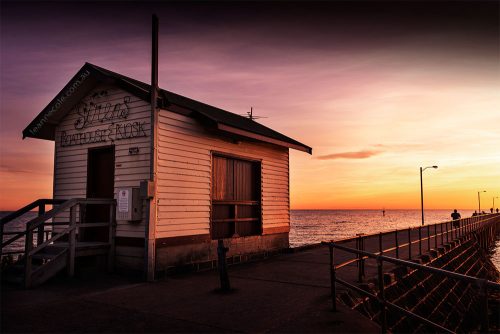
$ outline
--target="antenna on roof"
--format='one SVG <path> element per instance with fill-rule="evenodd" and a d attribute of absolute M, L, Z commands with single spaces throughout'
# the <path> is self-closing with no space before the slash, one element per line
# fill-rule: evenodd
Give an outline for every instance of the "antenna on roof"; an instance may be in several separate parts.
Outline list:
<path fill-rule="evenodd" d="M 254 116 L 253 113 L 253 108 L 252 106 L 250 111 L 249 113 L 248 111 L 246 115 L 242 115 L 240 116 L 245 116 L 249 118 L 251 120 L 255 120 L 261 118 L 268 118 L 264 116 Z"/>

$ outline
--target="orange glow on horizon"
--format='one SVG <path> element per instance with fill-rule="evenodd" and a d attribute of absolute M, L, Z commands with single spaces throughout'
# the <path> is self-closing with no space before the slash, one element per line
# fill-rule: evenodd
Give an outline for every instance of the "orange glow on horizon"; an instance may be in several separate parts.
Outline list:
<path fill-rule="evenodd" d="M 493 197 L 500 197 L 500 78 L 498 13 L 488 10 L 494 3 L 432 3 L 364 2 L 352 7 L 347 2 L 301 3 L 248 3 L 245 10 L 222 3 L 215 7 L 166 2 L 163 6 L 155 1 L 160 19 L 159 83 L 162 88 L 238 114 L 246 114 L 252 106 L 259 122 L 313 148 L 313 155 L 290 150 L 290 203 L 292 209 L 420 209 L 419 167 L 439 165 L 423 173 L 425 209 L 477 209 L 477 190 L 487 190 L 481 196 L 481 208 L 489 210 Z M 52 196 L 53 142 L 21 138 L 21 132 L 62 88 L 86 61 L 144 82 L 150 82 L 150 7 L 130 3 L 118 14 L 112 4 L 85 4 L 85 10 L 75 10 L 80 4 L 41 4 L 37 8 L 13 2 L 2 7 L 2 89 L 0 101 L 0 210 L 15 210 L 39 198 Z M 363 6 L 377 12 L 358 10 L 357 6 Z M 422 19 L 420 13 L 434 13 Z M 410 5 L 419 11 L 407 10 Z M 500 198 L 494 205 L 500 207 Z"/>

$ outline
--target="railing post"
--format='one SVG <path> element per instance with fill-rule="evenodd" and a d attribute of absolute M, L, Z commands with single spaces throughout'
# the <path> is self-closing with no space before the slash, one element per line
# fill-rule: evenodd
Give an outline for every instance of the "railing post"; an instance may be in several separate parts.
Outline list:
<path fill-rule="evenodd" d="M 441 244 L 442 246 L 444 241 L 443 230 L 443 225 L 441 222 L 440 227 L 440 232 L 441 240 Z"/>
<path fill-rule="evenodd" d="M 44 239 L 44 223 L 43 223 L 38 226 L 37 240 L 37 246 L 43 243 Z M 41 201 L 38 208 L 38 216 L 45 214 L 45 204 L 42 199 Z"/>
<path fill-rule="evenodd" d="M 74 276 L 75 261 L 76 249 L 76 212 L 77 204 L 70 207 L 69 238 L 68 242 L 69 246 L 68 261 L 68 266 L 67 271 L 69 276 L 72 277 Z"/>
<path fill-rule="evenodd" d="M 25 273 L 24 282 L 25 288 L 30 288 L 31 286 L 32 259 L 31 251 L 33 248 L 33 232 L 31 229 L 32 224 L 27 224 L 26 228 L 25 245 Z"/>
<path fill-rule="evenodd" d="M 116 211 L 115 204 L 114 202 L 109 205 L 110 212 L 109 210 L 109 247 L 108 260 L 108 272 L 112 272 L 114 271 L 115 249 L 115 238 L 116 230 L 115 213 Z"/>
<path fill-rule="evenodd" d="M 331 288 L 332 309 L 335 313 L 337 311 L 336 298 L 336 270 L 334 260 L 334 251 L 333 246 L 330 242 L 329 247 L 330 270 Z"/>
<path fill-rule="evenodd" d="M 358 282 L 363 282 L 364 276 L 365 276 L 364 267 L 364 257 L 362 254 L 358 254 Z M 357 249 L 360 250 L 364 250 L 364 242 L 363 233 L 355 235 L 359 238 L 357 238 Z"/>
<path fill-rule="evenodd" d="M 412 260 L 412 251 L 411 247 L 412 249 L 411 234 L 411 228 L 408 228 L 408 248 L 409 256 L 409 260 Z"/>
<path fill-rule="evenodd" d="M 422 242 L 421 231 L 421 227 L 420 225 L 418 229 L 419 243 L 419 255 L 422 255 Z"/>
<path fill-rule="evenodd" d="M 383 262 L 381 258 L 377 257 L 378 280 L 379 290 L 378 294 L 379 298 L 380 310 L 380 321 L 382 332 L 382 333 L 386 333 L 387 331 L 387 320 L 385 294 L 384 288 L 385 290 L 383 275 Z"/>
<path fill-rule="evenodd" d="M 446 240 L 448 244 L 449 242 L 449 233 L 448 222 L 445 223 L 446 233 Z"/>
<path fill-rule="evenodd" d="M 382 232 L 380 232 L 379 235 L 379 255 L 383 255 L 383 251 L 382 238 Z"/>
<path fill-rule="evenodd" d="M 428 246 L 428 250 L 429 252 L 431 248 L 430 243 L 430 225 L 427 225 L 427 240 Z"/>
<path fill-rule="evenodd" d="M 396 254 L 396 258 L 400 259 L 399 258 L 399 246 L 398 235 L 398 231 L 396 228 L 395 233 L 395 238 L 396 248 L 395 250 Z"/>
<path fill-rule="evenodd" d="M 436 251 L 437 249 L 438 244 L 437 239 L 437 224 L 434 224 L 434 232 L 435 246 Z"/>

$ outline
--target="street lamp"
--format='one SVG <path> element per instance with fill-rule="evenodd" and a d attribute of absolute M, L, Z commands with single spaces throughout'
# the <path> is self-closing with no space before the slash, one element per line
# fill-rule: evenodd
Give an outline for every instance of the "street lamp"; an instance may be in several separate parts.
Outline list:
<path fill-rule="evenodd" d="M 420 175 L 421 193 L 421 209 L 422 221 L 422 225 L 424 225 L 424 216 L 423 199 L 423 187 L 422 174 L 426 169 L 431 168 L 437 169 L 439 167 L 437 166 L 429 166 L 427 167 L 423 167 L 425 168 L 420 167 Z"/>
<path fill-rule="evenodd" d="M 482 192 L 486 192 L 486 190 L 482 190 L 484 191 L 478 191 L 478 201 L 479 207 L 478 214 L 481 214 L 480 199 L 480 193 Z"/>
<path fill-rule="evenodd" d="M 495 198 L 498 199 L 499 197 L 493 197 L 493 203 L 492 207 L 494 211 L 495 207 L 495 203 L 494 205 L 495 201 Z"/>

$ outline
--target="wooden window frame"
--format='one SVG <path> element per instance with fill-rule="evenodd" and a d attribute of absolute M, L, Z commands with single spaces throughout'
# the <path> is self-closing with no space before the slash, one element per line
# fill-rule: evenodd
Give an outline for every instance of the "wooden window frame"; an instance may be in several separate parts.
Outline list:
<path fill-rule="evenodd" d="M 214 238 L 213 233 L 213 223 L 235 222 L 235 226 L 238 222 L 259 221 L 260 219 L 259 229 L 259 233 L 245 236 L 239 236 L 236 232 L 236 225 L 235 228 L 235 234 L 226 238 L 237 238 L 251 236 L 261 236 L 263 233 L 263 212 L 262 208 L 263 186 L 263 178 L 262 163 L 263 159 L 259 159 L 223 152 L 215 151 L 211 151 L 210 194 L 210 236 L 212 240 L 222 239 L 224 238 Z M 218 157 L 249 162 L 254 164 L 258 164 L 259 172 L 259 200 L 246 201 L 228 200 L 214 200 L 213 197 L 213 165 L 214 157 Z M 213 213 L 213 204 L 230 205 L 234 205 L 234 218 L 219 219 L 215 219 L 212 217 Z M 259 218 L 237 218 L 237 205 L 246 205 L 259 206 Z"/>

